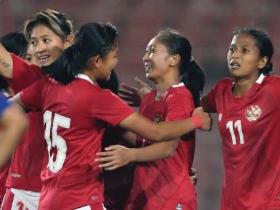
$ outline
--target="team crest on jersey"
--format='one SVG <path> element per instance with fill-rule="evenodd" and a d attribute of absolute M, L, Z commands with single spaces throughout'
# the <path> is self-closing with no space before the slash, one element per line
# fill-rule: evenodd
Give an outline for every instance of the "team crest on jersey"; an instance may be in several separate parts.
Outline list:
<path fill-rule="evenodd" d="M 252 105 L 248 107 L 245 114 L 248 121 L 250 122 L 255 121 L 261 116 L 262 112 L 262 111 L 258 105 Z"/>
<path fill-rule="evenodd" d="M 161 115 L 155 115 L 153 118 L 153 122 L 158 123 L 164 120 L 163 116 Z"/>

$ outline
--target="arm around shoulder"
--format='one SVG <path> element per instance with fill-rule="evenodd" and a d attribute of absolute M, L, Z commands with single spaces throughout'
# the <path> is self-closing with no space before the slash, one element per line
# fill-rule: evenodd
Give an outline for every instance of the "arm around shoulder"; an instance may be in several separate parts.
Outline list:
<path fill-rule="evenodd" d="M 199 110 L 199 111 L 195 113 L 196 121 L 195 123 L 192 118 L 188 118 L 184 120 L 172 121 L 166 122 L 154 123 L 138 113 L 134 113 L 129 116 L 122 121 L 119 125 L 124 128 L 136 133 L 136 134 L 152 141 L 165 141 L 177 139 L 181 136 L 194 130 L 197 128 L 201 128 L 208 131 L 211 127 L 211 120 L 209 114 Z M 199 124 L 197 122 L 198 117 L 201 120 Z"/>

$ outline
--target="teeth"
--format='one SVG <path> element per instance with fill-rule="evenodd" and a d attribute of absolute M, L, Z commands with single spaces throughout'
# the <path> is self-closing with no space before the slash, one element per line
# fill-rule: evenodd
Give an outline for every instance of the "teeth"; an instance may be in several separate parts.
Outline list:
<path fill-rule="evenodd" d="M 234 62 L 235 63 L 230 63 L 230 66 L 233 67 L 240 67 L 240 65 L 239 64 Z"/>

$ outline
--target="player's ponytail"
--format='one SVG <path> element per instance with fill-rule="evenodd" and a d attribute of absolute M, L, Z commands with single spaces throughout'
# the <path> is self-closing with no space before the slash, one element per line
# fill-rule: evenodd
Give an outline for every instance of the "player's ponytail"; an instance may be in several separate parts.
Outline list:
<path fill-rule="evenodd" d="M 193 58 L 180 72 L 181 78 L 181 80 L 190 91 L 192 93 L 194 101 L 194 103 L 196 107 L 199 106 L 200 102 L 200 98 L 205 84 L 205 76 L 203 71 Z"/>

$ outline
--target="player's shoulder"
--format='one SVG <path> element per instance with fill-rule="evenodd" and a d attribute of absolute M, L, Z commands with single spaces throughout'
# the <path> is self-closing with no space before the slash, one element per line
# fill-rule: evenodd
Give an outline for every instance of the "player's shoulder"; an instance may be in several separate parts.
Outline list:
<path fill-rule="evenodd" d="M 191 95 L 191 93 L 189 89 L 183 84 L 185 83 L 179 83 L 179 84 L 171 86 L 167 91 L 167 94 L 170 95 L 176 95 L 174 96 L 179 95 L 179 96 L 182 95 Z"/>
<path fill-rule="evenodd" d="M 260 84 L 261 86 L 262 92 L 266 93 L 264 94 L 272 95 L 278 98 L 279 97 L 280 83 L 280 77 L 278 76 L 265 76 L 263 80 Z"/>
<path fill-rule="evenodd" d="M 280 84 L 280 76 L 272 75 L 274 76 L 266 76 L 264 79 L 263 85 L 264 83 L 264 85 L 275 86 L 279 86 Z"/>
<path fill-rule="evenodd" d="M 171 101 L 175 100 L 179 102 L 193 100 L 193 98 L 192 94 L 188 88 L 182 83 L 173 86 L 168 89 L 166 95 L 166 99 L 167 101 Z"/>

